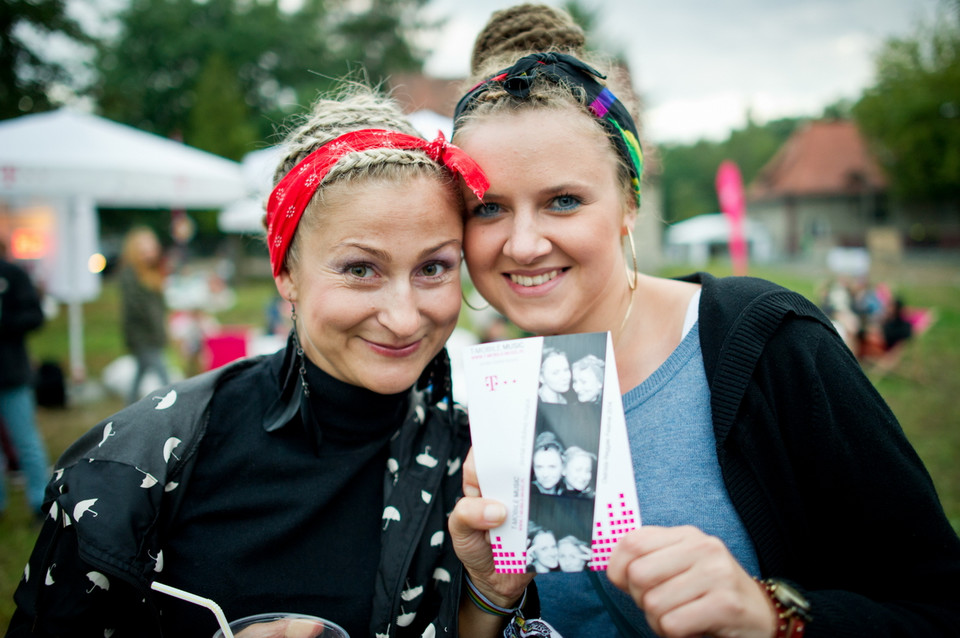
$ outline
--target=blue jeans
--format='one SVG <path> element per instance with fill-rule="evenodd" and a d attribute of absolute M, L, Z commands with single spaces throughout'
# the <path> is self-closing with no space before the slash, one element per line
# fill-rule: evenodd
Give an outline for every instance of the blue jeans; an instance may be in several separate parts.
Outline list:
<path fill-rule="evenodd" d="M 34 511 L 39 512 L 43 501 L 44 490 L 49 478 L 48 462 L 44 444 L 37 430 L 35 418 L 35 398 L 33 388 L 28 385 L 0 389 L 0 415 L 3 419 L 13 445 L 18 455 L 21 470 L 26 479 L 26 492 L 28 503 Z M 5 510 L 7 501 L 4 479 L 0 481 L 0 511 Z"/>
<path fill-rule="evenodd" d="M 128 404 L 132 404 L 141 398 L 139 393 L 140 385 L 145 375 L 152 371 L 157 374 L 161 387 L 169 384 L 169 376 L 165 361 L 163 347 L 144 347 L 136 349 L 133 353 L 137 367 L 134 379 L 127 398 Z"/>

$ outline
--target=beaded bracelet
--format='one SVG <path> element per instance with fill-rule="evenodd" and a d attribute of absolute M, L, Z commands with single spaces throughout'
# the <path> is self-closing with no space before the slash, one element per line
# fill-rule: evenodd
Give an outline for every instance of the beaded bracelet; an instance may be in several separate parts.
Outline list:
<path fill-rule="evenodd" d="M 467 586 L 467 595 L 476 607 L 489 614 L 500 617 L 512 617 L 521 609 L 525 603 L 526 597 L 526 588 L 517 606 L 513 608 L 507 608 L 497 605 L 491 601 L 479 591 L 467 573 L 465 571 L 464 575 Z"/>

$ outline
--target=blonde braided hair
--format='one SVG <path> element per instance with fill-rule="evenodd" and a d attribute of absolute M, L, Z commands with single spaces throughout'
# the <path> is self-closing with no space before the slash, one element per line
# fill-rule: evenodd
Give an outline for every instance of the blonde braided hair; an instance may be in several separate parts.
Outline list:
<path fill-rule="evenodd" d="M 471 58 L 471 72 L 473 76 L 486 75 L 482 72 L 493 64 L 498 68 L 489 69 L 491 74 L 499 69 L 510 65 L 518 58 L 529 53 L 557 51 L 577 55 L 582 53 L 586 40 L 584 32 L 567 13 L 545 5 L 524 4 L 493 12 L 487 24 L 475 40 Z"/>

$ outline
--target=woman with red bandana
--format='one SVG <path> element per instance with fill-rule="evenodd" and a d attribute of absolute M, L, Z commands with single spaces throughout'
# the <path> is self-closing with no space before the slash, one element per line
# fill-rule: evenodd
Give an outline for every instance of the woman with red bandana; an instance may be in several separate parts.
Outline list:
<path fill-rule="evenodd" d="M 151 590 L 154 581 L 215 601 L 230 620 L 265 612 L 299 612 L 333 620 L 354 636 L 493 636 L 513 622 L 524 597 L 525 582 L 513 580 L 499 590 L 483 580 L 470 581 L 471 548 L 456 545 L 476 521 L 484 529 L 500 524 L 506 511 L 447 518 L 461 492 L 462 464 L 470 442 L 464 413 L 452 404 L 446 343 L 459 314 L 462 219 L 461 181 L 479 197 L 487 182 L 472 160 L 440 138 L 431 143 L 418 137 L 395 104 L 359 86 L 340 100 L 321 99 L 288 138 L 266 211 L 267 243 L 278 293 L 293 306 L 293 326 L 285 351 L 243 361 L 165 388 L 101 422 L 61 457 L 45 496 L 47 519 L 16 595 L 17 610 L 7 636 L 211 637 L 217 629 L 217 618 L 205 608 Z M 455 552 L 462 551 L 468 570 L 464 570 Z"/>

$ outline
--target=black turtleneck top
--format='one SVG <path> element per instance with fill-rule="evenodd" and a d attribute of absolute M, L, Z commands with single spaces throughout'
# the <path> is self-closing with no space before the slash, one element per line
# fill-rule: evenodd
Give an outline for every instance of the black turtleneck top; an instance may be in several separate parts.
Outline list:
<path fill-rule="evenodd" d="M 164 569 L 159 579 L 173 586 L 196 582 L 196 573 L 207 575 L 202 590 L 191 584 L 192 592 L 218 602 L 229 619 L 273 611 L 289 611 L 312 614 L 334 620 L 354 636 L 366 636 L 380 551 L 385 469 L 390 438 L 403 422 L 408 406 L 408 393 L 382 395 L 338 381 L 308 362 L 309 410 L 304 405 L 290 421 L 270 432 L 265 429 L 265 413 L 276 398 L 278 369 L 254 365 L 227 382 L 214 394 L 207 428 L 179 515 L 164 550 Z M 212 612 L 171 598 L 162 608 L 166 636 L 210 636 L 218 629 Z"/>

